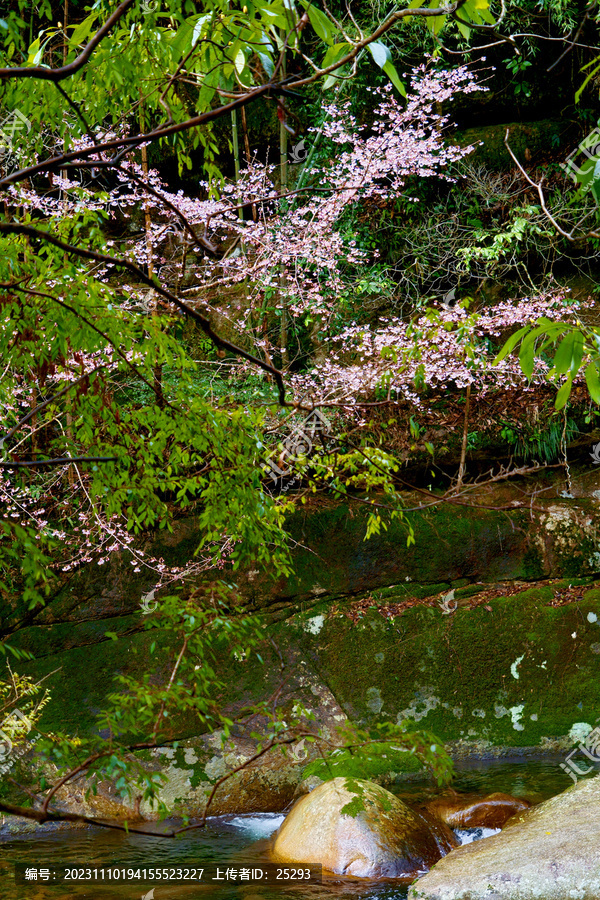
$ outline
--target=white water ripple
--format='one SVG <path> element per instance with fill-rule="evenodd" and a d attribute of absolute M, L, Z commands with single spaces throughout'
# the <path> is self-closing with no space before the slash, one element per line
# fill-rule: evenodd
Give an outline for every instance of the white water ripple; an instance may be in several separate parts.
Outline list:
<path fill-rule="evenodd" d="M 481 840 L 499 833 L 501 829 L 495 828 L 475 827 L 477 828 L 459 829 L 455 829 L 454 833 L 458 840 L 461 846 L 476 841 Z"/>
<path fill-rule="evenodd" d="M 273 813 L 259 813 L 253 814 L 240 815 L 228 821 L 228 824 L 244 831 L 250 838 L 257 839 L 266 838 L 279 828 L 286 815 Z"/>

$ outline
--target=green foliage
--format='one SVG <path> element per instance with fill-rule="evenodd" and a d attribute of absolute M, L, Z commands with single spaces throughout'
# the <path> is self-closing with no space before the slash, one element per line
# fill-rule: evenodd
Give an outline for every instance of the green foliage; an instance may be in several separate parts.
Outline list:
<path fill-rule="evenodd" d="M 408 748 L 402 753 L 386 744 L 368 746 L 364 751 L 336 750 L 324 759 L 319 759 L 310 763 L 302 773 L 305 778 L 315 776 L 325 780 L 341 776 L 345 776 L 371 780 L 387 775 L 392 772 L 416 771 L 421 768 L 417 759 L 409 752 Z"/>
<path fill-rule="evenodd" d="M 515 457 L 528 461 L 534 461 L 550 464 L 561 458 L 564 444 L 570 442 L 578 432 L 577 424 L 570 418 L 565 423 L 561 417 L 547 421 L 541 421 L 533 425 L 523 425 L 519 423 L 512 423 L 503 427 L 501 431 L 502 438 L 507 441 Z"/>
<path fill-rule="evenodd" d="M 357 793 L 352 800 L 343 806 L 340 811 L 341 814 L 356 818 L 359 814 L 365 810 L 364 799 L 362 795 L 361 786 L 357 785 L 354 779 L 348 778 L 345 784 L 346 790 Z"/>
<path fill-rule="evenodd" d="M 42 682 L 36 682 L 28 676 L 20 675 L 12 670 L 7 661 L 5 678 L 0 679 L 0 726 L 4 735 L 3 740 L 8 738 L 14 746 L 27 745 L 32 732 L 40 718 L 44 708 L 50 702 L 50 692 L 42 687 Z"/>
<path fill-rule="evenodd" d="M 449 783 L 453 773 L 452 761 L 437 738 L 429 732 L 415 732 L 408 720 L 398 724 L 387 722 L 378 724 L 370 729 L 360 729 L 350 725 L 339 728 L 339 739 L 343 746 L 308 764 L 303 773 L 304 778 L 315 776 L 327 780 L 342 776 L 351 779 L 371 780 L 395 772 L 400 773 L 425 768 L 431 771 L 439 785 Z"/>
<path fill-rule="evenodd" d="M 460 19 L 459 28 L 461 33 L 465 38 L 470 36 L 472 25 L 480 25 L 491 24 L 496 20 L 490 10 L 488 0 L 467 0 L 461 6 L 456 17 Z M 442 15 L 425 18 L 423 21 L 433 37 L 437 37 L 449 21 L 449 17 Z M 421 7 L 421 0 L 412 0 L 408 5 L 409 9 Z M 429 8 L 434 9 L 440 5 L 434 0 L 430 1 Z"/>
<path fill-rule="evenodd" d="M 243 565 L 262 568 L 275 576 L 289 574 L 288 540 L 282 524 L 291 502 L 279 502 L 264 491 L 261 461 L 266 410 L 249 402 L 265 397 L 256 382 L 250 383 L 247 397 L 207 385 L 206 367 L 191 356 L 174 315 L 148 316 L 135 315 L 119 274 L 102 282 L 88 262 L 45 241 L 44 231 L 75 246 L 114 255 L 104 231 L 105 212 L 81 207 L 41 223 L 40 238 L 0 237 L 0 281 L 10 287 L 3 292 L 0 351 L 6 367 L 1 392 L 7 411 L 4 428 L 17 430 L 5 451 L 7 461 L 92 457 L 92 462 L 43 470 L 7 469 L 3 488 L 20 501 L 19 516 L 0 521 L 1 591 L 21 609 L 38 607 L 63 586 L 71 569 L 92 562 L 104 563 L 112 549 L 128 546 L 129 536 L 153 529 L 173 530 L 175 517 L 192 508 L 197 518 L 198 548 L 213 565 L 233 571 Z M 197 733 L 221 729 L 225 741 L 231 736 L 235 721 L 222 710 L 222 695 L 227 685 L 217 673 L 217 658 L 261 654 L 262 624 L 240 613 L 234 587 L 222 583 L 207 597 L 165 596 L 145 627 L 157 630 L 146 672 L 139 679 L 120 674 L 92 736 L 52 732 L 38 740 L 40 797 L 49 795 L 44 766 L 52 762 L 60 776 L 83 764 L 92 793 L 100 781 L 111 779 L 120 795 L 156 803 L 162 779 L 132 757 L 132 750 L 159 746 L 173 739 L 182 718 L 194 720 Z M 103 112 L 106 122 L 130 101 L 135 106 L 139 83 L 152 84 L 154 66 L 171 65 L 168 33 L 160 36 L 155 56 L 149 52 L 149 17 L 138 29 L 119 29 L 96 56 L 95 74 L 108 90 Z M 390 475 L 368 461 L 326 454 L 315 467 L 317 479 L 329 479 L 345 492 L 359 483 L 371 490 L 390 482 Z M 272 746 L 289 739 L 291 729 L 308 718 L 301 710 L 283 720 L 281 710 L 269 714 Z M 84 73 L 71 82 L 75 101 L 86 107 L 98 101 L 98 87 Z M 37 104 L 49 103 L 52 86 L 38 82 L 23 110 L 35 118 Z M 70 60 L 97 20 L 90 21 L 71 36 Z M 61 140 L 67 136 L 54 106 L 46 126 Z M 131 43 L 149 54 L 135 69 Z M 21 417 L 23 405 L 37 410 L 31 426 Z M 374 512 L 367 533 L 386 526 Z M 105 529 L 115 536 L 115 548 L 104 549 Z M 174 101 L 174 118 L 184 118 L 187 112 Z M 237 76 L 243 76 L 242 58 L 233 57 Z M 21 385 L 36 384 L 33 397 Z M 161 370 L 160 392 L 157 388 L 156 370 Z M 33 62 L 42 44 L 31 49 Z"/>
<path fill-rule="evenodd" d="M 162 597 L 158 608 L 145 622 L 145 628 L 157 635 L 151 646 L 147 672 L 139 678 L 122 675 L 115 676 L 115 690 L 108 695 L 106 708 L 98 714 L 96 736 L 76 738 L 56 732 L 42 737 L 36 744 L 41 770 L 48 761 L 67 771 L 83 758 L 89 759 L 87 790 L 93 792 L 100 781 L 111 779 L 120 795 L 125 799 L 141 793 L 143 800 L 155 805 L 164 777 L 145 766 L 143 758 L 131 754 L 132 749 L 148 746 L 156 746 L 172 739 L 183 719 L 195 723 L 196 734 L 221 729 L 223 742 L 229 739 L 235 721 L 223 711 L 219 700 L 227 685 L 217 672 L 219 660 L 235 653 L 239 656 L 257 654 L 264 641 L 263 629 L 258 619 L 243 614 L 237 607 L 238 601 L 234 586 L 224 582 L 213 582 L 208 590 L 185 597 L 175 594 Z M 166 671 L 167 676 L 157 678 L 157 672 Z"/>
<path fill-rule="evenodd" d="M 253 88 L 272 78 L 285 42 L 288 55 L 300 54 L 302 9 L 289 0 L 275 0 L 267 5 L 249 1 L 233 5 L 223 0 L 211 0 L 198 12 L 194 3 L 169 0 L 140 11 L 134 3 L 111 31 L 110 39 L 101 40 L 93 53 L 93 65 L 84 68 L 69 79 L 70 106 L 67 112 L 58 100 L 56 86 L 49 80 L 30 80 L 25 94 L 17 81 L 4 82 L 3 102 L 8 110 L 17 109 L 33 126 L 26 134 L 19 154 L 39 155 L 61 142 L 67 151 L 76 139 L 88 137 L 86 126 L 76 107 L 94 121 L 102 121 L 105 129 L 120 132 L 125 126 L 143 123 L 147 131 L 159 125 L 167 109 L 170 122 L 176 124 L 208 111 L 222 101 L 222 93 Z M 74 62 L 112 9 L 107 3 L 97 3 L 82 20 L 63 29 L 61 23 L 49 25 L 43 18 L 53 16 L 49 1 L 36 11 L 41 28 L 34 39 L 27 42 L 27 23 L 14 11 L 0 21 L 0 66 L 57 66 Z M 199 150 L 208 179 L 214 189 L 222 177 L 216 162 L 218 148 L 210 122 L 199 128 L 181 131 L 160 140 L 163 147 L 177 152 L 179 173 L 192 168 L 192 153 Z M 337 65 L 354 47 L 341 33 L 336 22 L 310 2 L 303 2 L 317 45 L 301 47 L 317 69 Z M 371 55 L 401 93 L 405 92 L 386 45 L 378 40 L 369 45 Z M 165 73 L 176 71 L 181 60 L 185 60 L 186 81 L 181 85 L 176 78 L 165 87 Z M 333 73 L 325 79 L 324 89 L 340 81 Z"/>
<path fill-rule="evenodd" d="M 522 370 L 528 379 L 532 377 L 535 358 L 549 352 L 550 348 L 554 348 L 553 365 L 548 374 L 549 379 L 560 385 L 557 391 L 555 407 L 558 411 L 567 405 L 574 381 L 585 363 L 585 381 L 594 404 L 600 402 L 600 340 L 595 329 L 579 323 L 575 326 L 557 322 L 541 317 L 535 327 L 525 326 L 513 334 L 506 342 L 494 361 L 495 365 L 509 355 L 520 345 L 519 362 Z"/>
<path fill-rule="evenodd" d="M 533 236 L 550 236 L 552 232 L 548 226 L 543 227 L 531 218 L 540 212 L 539 206 L 529 205 L 512 210 L 508 226 L 502 229 L 486 230 L 482 228 L 474 229 L 472 234 L 473 244 L 457 249 L 457 257 L 463 261 L 464 269 L 470 272 L 474 262 L 484 261 L 488 264 L 506 259 L 508 255 L 513 253 L 520 243 Z M 493 274 L 493 266 L 488 270 Z"/>
<path fill-rule="evenodd" d="M 369 44 L 368 48 L 376 64 L 389 76 L 390 80 L 402 95 L 406 97 L 406 89 L 397 72 L 392 62 L 392 58 L 391 53 L 387 46 L 380 41 L 376 41 Z"/>
<path fill-rule="evenodd" d="M 0 592 L 20 611 L 36 609 L 61 590 L 73 569 L 106 559 L 136 534 L 173 529 L 177 516 L 192 511 L 197 518 L 198 547 L 223 577 L 204 593 L 170 592 L 143 625 L 155 633 L 146 670 L 140 677 L 119 674 L 93 735 L 46 734 L 40 738 L 40 796 L 48 795 L 46 762 L 54 764 L 61 776 L 82 764 L 92 793 L 101 780 L 112 779 L 119 794 L 156 803 L 162 779 L 131 754 L 173 742 L 183 719 L 192 720 L 197 733 L 221 731 L 225 742 L 233 736 L 237 721 L 223 710 L 222 697 L 228 685 L 217 664 L 223 659 L 263 658 L 264 623 L 243 613 L 231 574 L 241 566 L 263 569 L 275 577 L 290 574 L 284 516 L 295 504 L 275 499 L 264 489 L 264 431 L 279 417 L 263 403 L 274 399 L 273 387 L 251 375 L 242 388 L 208 375 L 206 345 L 196 361 L 173 313 L 145 316 L 133 313 L 122 267 L 82 258 L 76 251 L 128 254 L 124 242 L 115 250 L 107 232 L 109 195 L 96 192 L 93 206 L 81 189 L 77 208 L 61 215 L 59 193 L 50 182 L 49 194 L 59 212 L 50 215 L 24 205 L 14 213 L 25 226 L 35 223 L 39 237 L 3 233 L 0 239 L 1 329 L 3 432 L 17 428 L 5 456 L 15 467 L 2 471 L 6 489 L 22 511 L 0 518 Z M 166 0 L 142 12 L 135 2 L 95 49 L 89 62 L 64 81 L 67 98 L 49 78 L 3 80 L 3 107 L 20 112 L 30 124 L 15 154 L 22 165 L 69 150 L 92 134 L 122 136 L 184 123 L 273 78 L 283 49 L 297 64 L 322 69 L 338 65 L 354 48 L 360 29 L 354 21 L 343 24 L 311 2 L 233 3 L 211 0 L 199 8 L 189 0 Z M 325 488 L 337 497 L 358 494 L 370 507 L 365 538 L 385 530 L 390 519 L 404 520 L 397 480 L 399 465 L 392 455 L 344 431 L 311 455 L 300 455 L 294 467 L 311 493 Z M 56 22 L 56 8 L 46 0 L 36 6 L 17 0 L 0 23 L 0 65 L 54 68 L 74 62 L 115 4 L 100 0 L 66 28 Z M 327 767 L 370 773 L 408 757 L 431 768 L 440 783 L 450 777 L 450 761 L 434 736 L 387 724 L 370 730 L 345 732 Z M 215 194 L 222 176 L 216 160 L 221 149 L 209 122 L 162 137 L 158 148 L 177 154 L 179 173 L 191 167 L 195 150 Z M 293 710 L 273 709 L 264 701 L 238 716 L 263 714 L 268 725 L 258 738 L 259 748 L 285 746 L 306 730 L 312 715 L 298 703 Z M 399 42 L 391 36 L 364 45 L 358 54 L 361 76 L 379 83 L 388 78 L 402 94 L 405 88 L 394 65 Z M 525 207 L 500 236 L 491 228 L 486 234 L 488 257 L 465 248 L 465 263 L 497 261 L 534 231 Z M 453 25 L 444 10 L 424 22 L 434 40 L 455 24 L 463 38 L 469 39 L 474 27 L 494 21 L 487 0 L 467 0 Z M 340 327 L 353 304 L 383 293 L 393 299 L 396 281 L 387 263 L 358 275 L 354 298 L 345 297 L 333 329 Z M 565 339 L 555 361 L 555 372 L 572 378 L 584 363 L 590 391 L 600 392 L 595 360 L 586 361 L 587 342 Z M 20 701 L 35 720 L 48 698 L 34 699 L 36 685 L 15 677 L 10 695 L 0 683 L 0 700 Z M 362 210 L 350 214 L 342 225 L 370 250 L 378 243 Z M 32 472 L 15 464 L 77 456 L 103 459 Z M 352 71 L 350 65 L 327 75 L 321 88 L 337 87 Z M 485 231 L 478 204 L 469 203 L 470 228 Z M 416 338 L 430 339 L 439 324 L 432 312 Z M 295 334 L 300 346 L 313 322 L 309 315 Z M 371 500 L 375 493 L 386 494 L 387 518 Z M 322 145 L 312 162 L 332 156 L 332 146 Z M 43 234 L 65 241 L 72 252 L 54 246 Z M 105 550 L 103 531 L 116 535 L 114 547 Z M 408 35 L 415 31 L 415 16 L 401 22 Z M 410 433 L 417 440 L 421 427 L 413 419 Z M 414 542 L 412 527 L 406 524 L 407 546 Z M 528 344 L 522 362 L 529 368 L 531 354 Z M 35 412 L 24 422 L 23 407 Z M 423 253 L 415 263 L 429 265 Z M 466 344 L 465 355 L 478 353 Z"/>
<path fill-rule="evenodd" d="M 6 598 L 20 594 L 25 605 L 31 609 L 43 604 L 54 582 L 50 566 L 51 562 L 51 552 L 58 545 L 49 535 L 41 535 L 33 528 L 21 525 L 7 518 L 0 523 L 0 593 Z M 0 653 L 8 649 L 8 645 L 0 643 Z"/>
<path fill-rule="evenodd" d="M 357 292 L 348 294 L 340 307 L 340 331 L 348 317 L 361 324 L 391 312 L 407 317 L 455 287 L 458 298 L 466 292 L 472 294 L 489 279 L 506 284 L 506 291 L 519 290 L 523 284 L 530 292 L 533 282 L 552 277 L 559 263 L 569 259 L 578 270 L 594 272 L 588 247 L 572 246 L 554 231 L 538 204 L 523 203 L 522 180 L 513 173 L 492 171 L 485 165 L 467 159 L 449 171 L 458 181 L 451 186 L 432 179 L 419 179 L 408 184 L 406 196 L 389 201 L 383 206 L 364 207 L 348 210 L 341 222 L 341 232 L 372 257 L 377 250 L 378 262 L 356 270 Z M 572 186 L 561 174 L 559 188 L 554 178 L 547 198 L 551 209 L 571 228 L 581 214 L 591 212 L 589 199 L 575 207 Z M 332 327 L 337 329 L 337 320 L 332 317 Z M 372 284 L 373 294 L 364 289 Z"/>
<path fill-rule="evenodd" d="M 597 75 L 600 70 L 600 57 L 597 56 L 582 67 L 582 72 L 586 73 L 584 80 L 580 87 L 578 89 L 575 95 L 575 99 L 576 103 L 579 103 L 582 95 L 586 88 L 593 80 Z"/>
<path fill-rule="evenodd" d="M 527 82 L 525 76 L 527 69 L 531 67 L 532 63 L 521 56 L 514 56 L 504 60 L 508 70 L 513 76 L 513 90 L 516 97 L 522 97 L 529 98 L 531 95 L 531 88 Z"/>

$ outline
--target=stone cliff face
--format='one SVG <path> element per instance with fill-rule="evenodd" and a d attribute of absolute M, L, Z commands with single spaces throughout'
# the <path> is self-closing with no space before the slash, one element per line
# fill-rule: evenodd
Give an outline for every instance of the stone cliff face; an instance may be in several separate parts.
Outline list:
<path fill-rule="evenodd" d="M 416 492 L 405 492 L 406 518 L 415 530 L 415 545 L 406 546 L 407 528 L 396 520 L 380 533 L 365 541 L 366 514 L 361 502 L 317 500 L 302 507 L 288 519 L 288 529 L 293 543 L 294 575 L 274 581 L 268 572 L 253 570 L 235 576 L 241 593 L 251 608 L 288 615 L 302 605 L 359 595 L 364 592 L 406 583 L 431 594 L 455 584 L 584 576 L 600 573 L 600 546 L 597 540 L 597 526 L 600 519 L 600 473 L 593 469 L 573 478 L 570 495 L 567 499 L 563 477 L 536 475 L 535 481 L 493 485 L 486 489 L 467 488 L 458 498 L 416 512 L 424 497 Z M 0 634 L 19 634 L 10 641 L 44 655 L 102 641 L 104 631 L 138 630 L 141 597 L 155 584 L 153 574 L 134 574 L 127 553 L 113 553 L 103 566 L 91 565 L 72 577 L 64 589 L 41 610 L 31 611 L 15 602 L 0 607 Z M 199 541 L 198 523 L 191 517 L 178 520 L 174 533 L 147 533 L 139 543 L 148 554 L 163 558 L 168 565 L 180 565 L 192 558 Z M 137 617 L 129 623 L 119 621 L 132 615 Z"/>
<path fill-rule="evenodd" d="M 364 542 L 365 516 L 355 508 L 326 502 L 296 512 L 289 522 L 290 535 L 300 544 L 294 552 L 295 575 L 275 582 L 252 570 L 238 578 L 239 591 L 249 608 L 262 612 L 273 644 L 265 645 L 264 664 L 248 659 L 221 661 L 230 695 L 220 698 L 232 711 L 268 695 L 280 680 L 282 658 L 289 680 L 281 704 L 303 700 L 329 735 L 348 717 L 362 723 L 409 720 L 416 727 L 431 731 L 455 753 L 504 753 L 510 748 L 570 749 L 600 716 L 600 683 L 597 678 L 600 638 L 600 558 L 595 538 L 600 515 L 594 472 L 574 482 L 575 499 L 559 496 L 565 485 L 557 480 L 527 510 L 510 508 L 522 495 L 519 488 L 505 486 L 470 496 L 471 508 L 454 503 L 411 515 L 417 544 L 407 549 L 405 529 L 399 524 Z M 151 656 L 149 650 L 158 633 L 145 631 L 139 603 L 149 584 L 133 574 L 127 560 L 115 555 L 107 566 L 82 571 L 42 612 L 8 611 L 2 625 L 11 632 L 10 644 L 34 652 L 35 660 L 18 664 L 24 674 L 48 675 L 53 698 L 41 723 L 48 731 L 91 729 L 116 674 L 144 671 L 151 658 L 157 676 L 166 669 L 172 649 L 165 643 Z M 351 775 L 384 781 L 419 767 L 408 753 L 380 760 L 372 771 L 354 772 L 349 760 L 339 760 L 328 773 L 305 746 L 295 754 L 246 771 L 218 792 L 214 812 L 281 809 L 305 775 Z M 196 723 L 184 718 L 173 724 L 173 739 L 181 739 L 181 747 L 148 753 L 146 763 L 170 773 L 164 800 L 193 814 L 202 810 L 208 788 L 230 766 L 250 756 L 254 745 L 246 736 L 224 753 L 217 736 L 199 735 Z M 183 520 L 175 534 L 147 538 L 146 547 L 173 563 L 190 558 L 198 540 L 194 520 Z M 117 642 L 105 638 L 109 630 L 120 637 Z"/>

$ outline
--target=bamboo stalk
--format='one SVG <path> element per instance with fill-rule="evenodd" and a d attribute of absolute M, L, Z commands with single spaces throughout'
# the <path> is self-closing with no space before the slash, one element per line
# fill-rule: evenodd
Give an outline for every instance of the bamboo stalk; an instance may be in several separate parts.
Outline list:
<path fill-rule="evenodd" d="M 240 162 L 239 141 L 239 137 L 237 119 L 237 110 L 231 110 L 232 130 L 232 139 L 234 159 L 235 177 L 236 185 L 239 185 L 240 173 Z M 239 205 L 238 212 L 238 219 L 243 222 L 243 210 L 241 206 L 241 198 L 238 193 L 237 201 Z"/>
<path fill-rule="evenodd" d="M 456 490 L 460 489 L 462 485 L 466 467 L 466 454 L 468 439 L 468 432 L 470 405 L 471 384 L 469 383 L 467 387 L 463 431 L 461 453 L 460 463 Z"/>
<path fill-rule="evenodd" d="M 250 166 L 251 161 L 251 157 L 248 133 L 247 121 L 246 116 L 245 107 L 241 106 L 241 110 L 242 130 L 243 134 L 247 165 Z M 252 204 L 252 218 L 255 223 L 258 218 L 257 204 Z"/>

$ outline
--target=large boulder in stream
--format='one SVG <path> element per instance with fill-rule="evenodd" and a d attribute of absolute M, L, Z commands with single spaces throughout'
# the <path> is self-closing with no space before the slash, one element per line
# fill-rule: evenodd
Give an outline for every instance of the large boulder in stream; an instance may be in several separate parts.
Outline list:
<path fill-rule="evenodd" d="M 480 827 L 493 828 L 502 828 L 511 817 L 531 806 L 528 800 L 516 798 L 511 795 L 497 792 L 484 796 L 462 794 L 442 795 L 424 805 L 425 810 L 445 823 L 452 829 L 459 829 Z"/>
<path fill-rule="evenodd" d="M 598 900 L 600 896 L 600 776 L 580 782 L 554 798 L 515 816 L 501 833 L 461 847 L 437 863 L 431 871 L 410 888 L 409 900 L 501 900 Z"/>
<path fill-rule="evenodd" d="M 274 839 L 273 854 L 276 859 L 292 863 L 321 864 L 328 872 L 367 878 L 389 877 L 394 878 L 415 876 L 425 871 L 458 843 L 453 834 L 442 822 L 430 823 L 381 786 L 362 780 L 339 777 L 322 784 L 297 802 L 283 822 Z"/>

